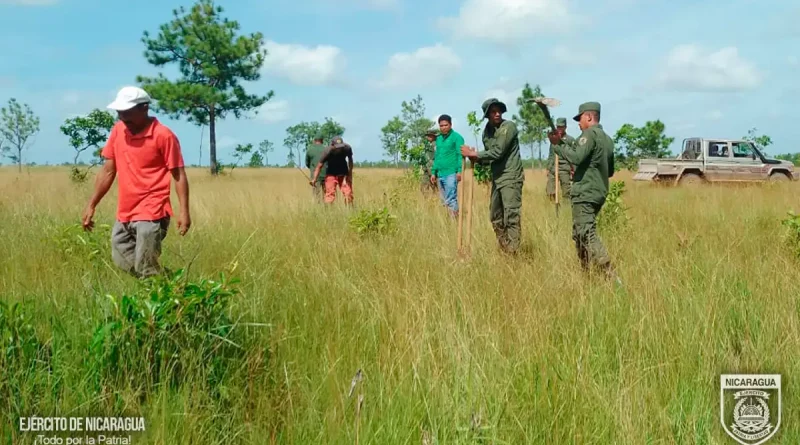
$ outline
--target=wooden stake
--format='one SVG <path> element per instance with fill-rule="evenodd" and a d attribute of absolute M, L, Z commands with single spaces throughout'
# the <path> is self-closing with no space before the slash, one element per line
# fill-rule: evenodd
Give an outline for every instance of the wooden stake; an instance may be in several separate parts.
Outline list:
<path fill-rule="evenodd" d="M 466 238 L 465 249 L 468 254 L 471 254 L 472 214 L 473 207 L 474 189 L 475 176 L 474 171 L 475 166 L 473 162 L 470 162 L 470 167 L 464 173 L 464 177 L 469 179 L 465 181 L 464 188 L 469 187 L 464 191 L 467 193 L 465 201 L 465 209 L 460 209 L 460 211 L 466 211 Z"/>
<path fill-rule="evenodd" d="M 461 211 L 464 205 L 464 188 L 462 183 L 462 187 L 458 187 L 458 204 L 459 208 L 458 217 L 457 242 L 457 250 L 459 254 L 462 253 L 463 243 L 463 233 L 464 213 L 465 212 Z M 462 172 L 466 170 L 466 157 L 462 157 Z"/>
<path fill-rule="evenodd" d="M 556 216 L 558 216 L 560 207 L 560 192 L 559 169 L 559 158 L 557 154 L 555 154 L 554 166 L 555 174 L 555 196 Z"/>

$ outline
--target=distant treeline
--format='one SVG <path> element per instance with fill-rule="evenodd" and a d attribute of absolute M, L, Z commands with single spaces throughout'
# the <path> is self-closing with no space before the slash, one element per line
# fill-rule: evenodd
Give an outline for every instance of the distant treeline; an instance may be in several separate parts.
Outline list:
<path fill-rule="evenodd" d="M 396 162 L 387 160 L 379 161 L 366 161 L 354 162 L 354 168 L 395 168 L 404 169 L 409 168 L 411 164 L 406 162 Z M 800 166 L 800 153 L 784 154 L 775 156 L 776 159 L 791 161 L 795 166 Z M 546 160 L 539 161 L 538 159 L 523 159 L 523 164 L 524 168 L 545 168 Z M 39 165 L 46 166 L 87 166 L 88 164 L 84 162 L 79 162 L 76 164 L 69 162 L 64 162 L 59 164 L 49 164 L 25 163 L 29 166 L 35 166 Z M 281 165 L 270 165 L 263 167 L 249 167 L 245 165 L 237 168 L 297 168 L 293 163 Z M 189 167 L 194 168 L 205 168 L 208 166 L 202 166 L 195 164 L 190 164 Z"/>

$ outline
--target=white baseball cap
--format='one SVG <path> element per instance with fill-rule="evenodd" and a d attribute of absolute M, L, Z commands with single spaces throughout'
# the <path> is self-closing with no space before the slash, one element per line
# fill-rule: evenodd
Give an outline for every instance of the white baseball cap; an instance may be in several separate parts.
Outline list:
<path fill-rule="evenodd" d="M 126 111 L 140 104 L 151 102 L 151 97 L 142 88 L 131 86 L 126 86 L 119 91 L 114 101 L 107 106 L 107 108 L 118 111 Z"/>

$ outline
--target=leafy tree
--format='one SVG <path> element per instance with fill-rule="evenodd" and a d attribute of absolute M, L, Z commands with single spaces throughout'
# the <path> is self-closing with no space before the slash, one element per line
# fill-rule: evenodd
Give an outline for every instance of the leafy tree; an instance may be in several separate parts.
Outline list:
<path fill-rule="evenodd" d="M 425 117 L 426 109 L 422 97 L 418 94 L 413 100 L 401 102 L 401 114 L 392 118 L 382 130 L 383 134 L 382 140 L 386 149 L 386 142 L 396 142 L 395 147 L 391 148 L 394 157 L 413 165 L 415 174 L 420 174 L 421 170 L 425 168 L 433 155 L 433 147 L 425 136 L 427 131 L 434 125 L 433 121 Z"/>
<path fill-rule="evenodd" d="M 402 147 L 406 146 L 407 142 L 405 138 L 405 125 L 398 116 L 394 116 L 381 130 L 382 135 L 381 140 L 384 151 L 386 155 L 394 160 L 395 166 L 399 165 L 401 151 Z"/>
<path fill-rule="evenodd" d="M 754 143 L 758 146 L 760 150 L 765 151 L 766 147 L 772 144 L 771 136 L 765 135 L 760 135 L 757 133 L 758 129 L 754 127 L 749 130 L 747 135 L 741 138 L 744 140 L 749 141 Z"/>
<path fill-rule="evenodd" d="M 268 154 L 274 151 L 274 145 L 271 141 L 267 140 L 263 140 L 259 145 L 258 151 L 260 159 L 263 158 L 263 165 L 268 165 Z M 255 152 L 254 155 L 255 157 Z"/>
<path fill-rule="evenodd" d="M 249 143 L 245 145 L 239 144 L 234 148 L 234 152 L 233 159 L 234 157 L 234 162 L 230 164 L 230 168 L 231 174 L 239 164 L 246 155 L 252 153 L 253 149 L 253 145 Z"/>
<path fill-rule="evenodd" d="M 292 168 L 296 166 L 295 157 L 294 153 L 290 150 L 287 157 L 287 165 L 285 166 Z"/>
<path fill-rule="evenodd" d="M 249 167 L 254 168 L 264 167 L 264 159 L 262 154 L 260 150 L 258 151 L 254 151 L 251 156 L 250 160 L 248 164 Z"/>
<path fill-rule="evenodd" d="M 655 121 L 647 121 L 643 127 L 636 127 L 628 123 L 624 124 L 614 135 L 615 151 L 615 164 L 628 170 L 635 169 L 640 158 L 662 158 L 670 155 L 669 146 L 674 142 L 674 137 L 668 137 L 664 134 L 665 126 L 659 119 Z"/>
<path fill-rule="evenodd" d="M 252 110 L 257 114 L 257 109 L 274 96 L 273 90 L 264 95 L 247 94 L 241 82 L 260 80 L 260 71 L 267 53 L 263 48 L 263 37 L 261 33 L 255 33 L 245 36 L 236 36 L 240 28 L 239 23 L 222 17 L 223 9 L 214 5 L 212 0 L 198 0 L 188 13 L 183 6 L 173 12 L 174 18 L 170 23 L 161 25 L 157 39 L 151 39 L 149 33 L 145 31 L 142 40 L 146 47 L 145 55 L 149 63 L 157 67 L 162 67 L 168 64 L 177 64 L 182 76 L 173 82 L 160 73 L 156 78 L 137 76 L 137 80 L 155 99 L 157 109 L 177 119 L 185 115 L 188 121 L 201 126 L 208 125 L 210 142 L 210 165 L 212 176 L 219 173 L 216 156 L 216 121 L 232 114 L 238 119 L 246 112 Z"/>
<path fill-rule="evenodd" d="M 481 131 L 481 125 L 482 119 L 479 120 L 475 111 L 470 111 L 467 116 L 467 121 L 475 140 L 475 147 L 478 148 L 478 136 Z M 491 180 L 491 171 L 488 166 L 481 164 L 476 164 L 474 169 L 475 179 L 478 184 L 488 184 Z"/>
<path fill-rule="evenodd" d="M 531 158 L 533 159 L 534 146 L 538 147 L 538 159 L 541 163 L 542 157 L 542 144 L 546 138 L 546 133 L 549 128 L 549 125 L 542 110 L 534 103 L 527 100 L 543 96 L 539 84 L 532 88 L 529 83 L 526 83 L 521 93 L 521 96 L 517 98 L 516 102 L 519 108 L 519 115 L 513 115 L 512 119 L 517 125 L 519 129 L 519 140 L 522 145 L 527 145 L 531 151 Z"/>
<path fill-rule="evenodd" d="M 92 156 L 90 162 L 90 168 L 103 162 L 101 154 L 103 144 L 107 141 L 111 130 L 116 120 L 111 113 L 97 109 L 93 109 L 88 115 L 67 119 L 60 128 L 61 132 L 69 138 L 69 143 L 76 152 L 74 157 L 73 164 L 77 165 L 80 154 L 92 147 Z"/>
<path fill-rule="evenodd" d="M 323 138 L 323 142 L 327 144 L 335 136 L 341 136 L 345 133 L 345 128 L 333 119 L 326 117 L 324 123 L 314 122 L 302 122 L 286 129 L 287 135 L 284 141 L 284 146 L 288 148 L 290 153 L 294 150 L 298 159 L 304 158 L 304 152 L 307 146 L 312 143 L 316 134 L 321 134 Z"/>
<path fill-rule="evenodd" d="M 21 105 L 15 98 L 11 98 L 7 107 L 0 109 L 0 141 L 4 141 L 0 146 L 3 155 L 18 165 L 20 173 L 22 169 L 22 152 L 30 148 L 29 139 L 39 132 L 40 128 L 40 120 L 33 112 L 29 105 Z"/>

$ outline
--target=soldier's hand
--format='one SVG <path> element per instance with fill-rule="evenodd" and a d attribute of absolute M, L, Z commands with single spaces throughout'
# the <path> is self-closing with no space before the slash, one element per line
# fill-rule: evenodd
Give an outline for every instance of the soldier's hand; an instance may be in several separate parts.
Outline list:
<path fill-rule="evenodd" d="M 457 180 L 457 182 L 461 182 L 462 179 L 462 175 L 459 173 L 456 174 Z"/>

